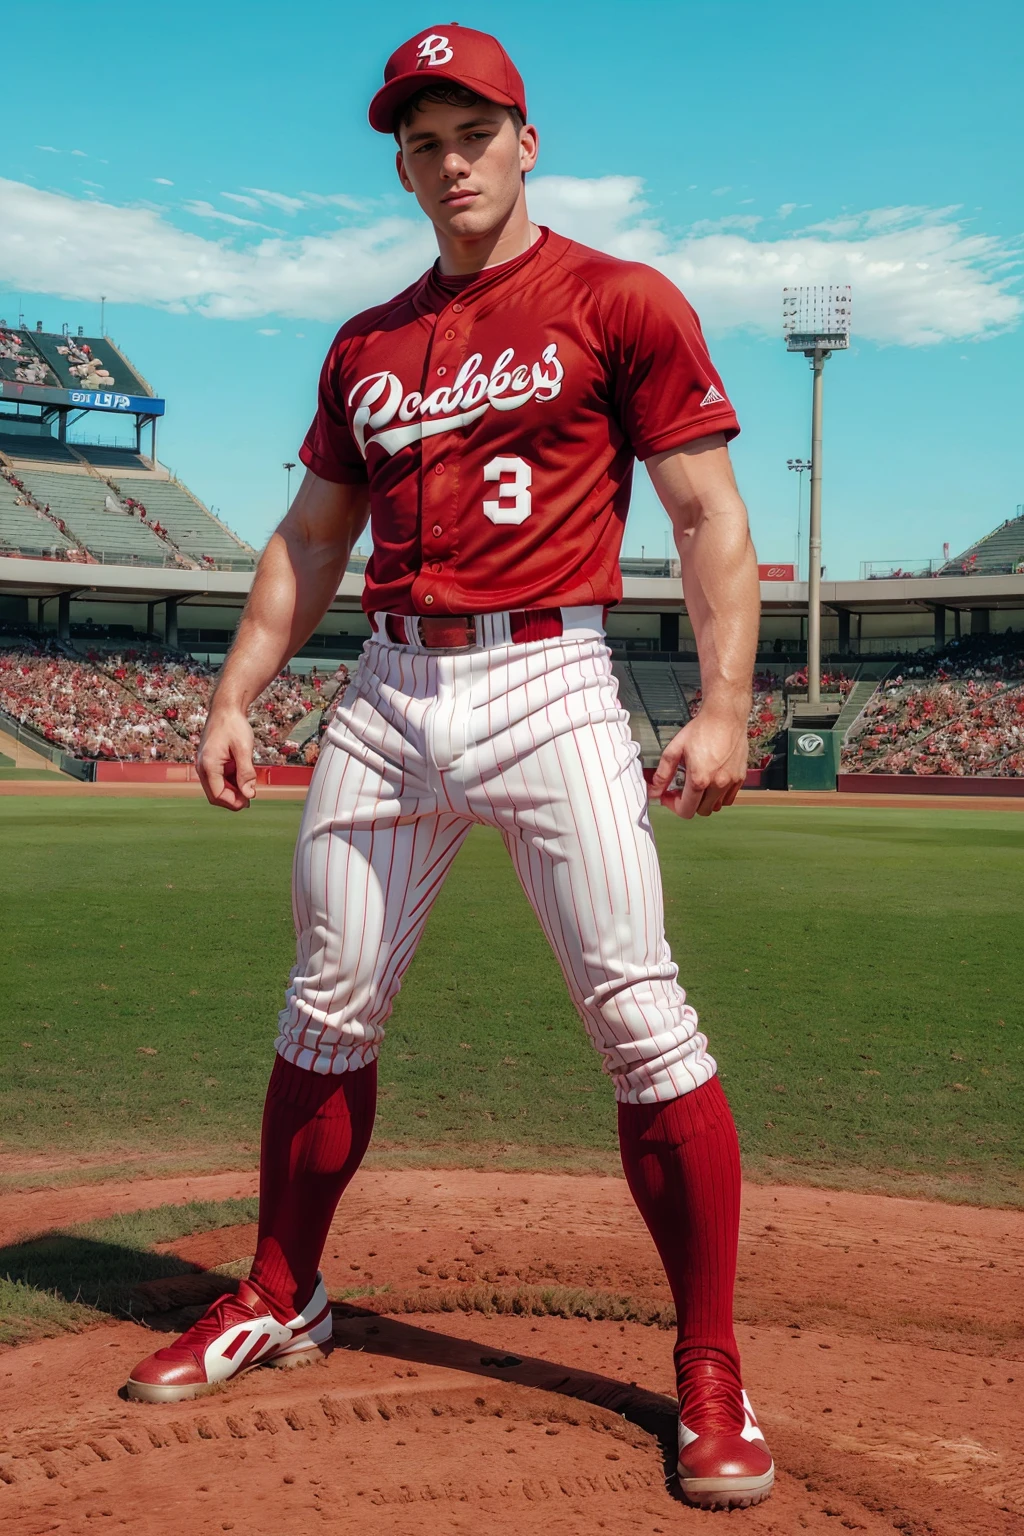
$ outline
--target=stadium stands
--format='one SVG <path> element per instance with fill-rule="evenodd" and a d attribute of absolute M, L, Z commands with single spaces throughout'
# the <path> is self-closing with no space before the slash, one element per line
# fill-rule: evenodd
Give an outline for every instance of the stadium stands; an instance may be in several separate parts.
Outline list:
<path fill-rule="evenodd" d="M 939 569 L 938 575 L 978 575 L 1003 574 L 1024 569 L 1024 515 L 1008 520 Z"/>
<path fill-rule="evenodd" d="M 79 546 L 98 562 L 156 566 L 198 566 L 209 569 L 250 570 L 256 565 L 256 552 L 215 517 L 186 487 L 159 467 L 156 471 L 132 448 L 67 444 L 47 435 L 7 433 L 0 434 L 0 464 L 6 464 L 21 480 L 40 510 L 49 505 L 55 522 L 64 523 L 69 547 Z M 29 517 L 16 515 L 8 497 L 0 500 L 0 551 L 29 553 L 45 552 L 48 558 L 63 557 L 49 552 L 50 539 L 30 539 Z"/>
<path fill-rule="evenodd" d="M 689 702 L 682 690 L 670 663 L 634 660 L 630 664 L 632 675 L 644 707 L 661 745 L 665 745 L 689 717 Z"/>
<path fill-rule="evenodd" d="M 846 772 L 953 776 L 1018 776 L 1024 773 L 1024 636 L 1010 633 L 999 636 L 970 636 L 948 646 L 942 654 L 903 673 L 897 670 L 880 684 L 848 732 L 842 750 L 842 769 Z"/>
<path fill-rule="evenodd" d="M 658 737 L 647 713 L 633 678 L 629 663 L 613 660 L 612 671 L 618 683 L 620 703 L 629 715 L 630 730 L 634 740 L 640 745 L 642 758 L 645 762 L 657 760 L 661 750 Z"/>
<path fill-rule="evenodd" d="M 177 548 L 202 565 L 233 569 L 252 569 L 256 559 L 255 552 L 221 523 L 178 480 L 126 475 L 115 480 L 115 470 L 110 470 L 111 482 L 117 489 L 123 502 L 129 498 L 144 507 L 150 524 L 157 520 L 167 531 Z"/>
<path fill-rule="evenodd" d="M 12 484 L 0 465 L 0 555 L 19 555 L 33 558 L 66 559 L 69 551 L 77 549 L 71 539 L 65 536 L 49 517 L 29 503 L 29 499 L 17 484 Z"/>
<path fill-rule="evenodd" d="M 0 640 L 0 713 L 79 758 L 115 761 L 191 762 L 205 721 L 215 676 L 214 670 L 180 654 L 154 649 L 99 654 L 95 649 L 85 652 L 52 642 L 40 646 L 24 639 Z M 249 714 L 255 737 L 254 761 L 263 765 L 316 761 L 317 743 L 288 740 L 290 734 L 310 711 L 319 710 L 323 679 L 280 675 L 259 698 Z"/>
<path fill-rule="evenodd" d="M 644 763 L 653 762 L 683 726 L 699 712 L 702 700 L 698 664 L 615 660 L 611 667 L 618 682 L 620 701 L 629 714 L 631 733 L 640 746 Z M 779 679 L 773 674 L 761 673 L 756 676 L 754 698 L 748 722 L 749 767 L 761 767 L 770 759 L 775 738 L 783 725 L 786 711 L 784 695 Z"/>
<path fill-rule="evenodd" d="M 162 566 L 176 564 L 175 550 L 140 519 L 120 509 L 112 490 L 101 477 L 92 474 L 40 469 L 34 466 L 18 471 L 37 502 L 52 509 L 65 523 L 72 536 L 85 546 L 99 562 Z"/>
<path fill-rule="evenodd" d="M 71 449 L 54 438 L 46 435 L 35 436 L 0 433 L 0 451 L 17 460 L 23 467 L 35 462 L 43 464 L 62 464 L 73 465 L 78 461 Z"/>

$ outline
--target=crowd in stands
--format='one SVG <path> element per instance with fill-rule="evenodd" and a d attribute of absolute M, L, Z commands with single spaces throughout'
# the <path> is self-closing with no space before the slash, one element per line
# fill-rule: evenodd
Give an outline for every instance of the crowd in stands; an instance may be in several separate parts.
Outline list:
<path fill-rule="evenodd" d="M 79 545 L 62 518 L 52 512 L 49 503 L 41 505 L 16 473 L 5 464 L 0 463 L 0 474 L 15 492 L 14 505 L 31 509 L 41 521 L 45 519 L 60 531 L 74 547 L 68 548 L 53 547 L 41 558 L 54 558 L 83 563 L 95 563 L 94 557 Z M 15 555 L 20 554 L 20 549 L 11 547 L 6 549 L 0 548 L 0 554 Z M 39 555 L 39 551 L 34 549 L 33 554 Z"/>
<path fill-rule="evenodd" d="M 132 516 L 138 516 L 158 537 L 170 542 L 170 536 L 165 528 L 161 524 L 158 518 L 148 522 L 148 513 L 144 504 L 132 496 L 123 496 L 119 504 Z"/>
<path fill-rule="evenodd" d="M 83 654 L 55 641 L 0 648 L 0 710 L 77 757 L 115 761 L 192 762 L 207 715 L 217 671 L 187 655 L 153 648 L 102 654 L 92 649 Z M 263 693 L 249 712 L 255 738 L 254 761 L 258 764 L 315 763 L 319 750 L 315 737 L 302 745 L 287 739 L 294 726 L 335 690 L 315 669 L 308 678 L 283 672 Z M 349 678 L 343 667 L 336 676 L 342 686 Z"/>
<path fill-rule="evenodd" d="M 842 751 L 842 771 L 969 777 L 978 775 L 1015 776 L 1024 773 L 1024 636 L 1011 633 L 995 636 L 968 636 L 947 646 L 941 654 L 897 673 L 881 684 L 850 731 Z"/>
<path fill-rule="evenodd" d="M 0 360 L 14 361 L 13 379 L 18 382 L 36 385 L 56 384 L 56 382 L 46 362 L 31 348 L 25 348 L 22 339 L 16 331 L 7 331 L 0 322 Z"/>
<path fill-rule="evenodd" d="M 839 693 L 844 699 L 854 688 L 854 680 L 841 671 L 835 672 L 823 670 L 820 676 L 820 690 L 823 695 Z M 785 687 L 787 691 L 799 692 L 808 688 L 808 679 L 806 668 L 788 675 L 785 680 Z"/>
<path fill-rule="evenodd" d="M 84 389 L 92 390 L 113 388 L 115 383 L 114 377 L 105 366 L 96 359 L 88 343 L 67 337 L 66 344 L 57 347 L 57 352 L 66 357 L 68 372 Z"/>

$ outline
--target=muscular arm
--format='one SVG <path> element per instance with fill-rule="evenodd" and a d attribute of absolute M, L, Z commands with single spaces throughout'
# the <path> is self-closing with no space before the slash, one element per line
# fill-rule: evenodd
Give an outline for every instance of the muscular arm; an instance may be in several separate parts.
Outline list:
<path fill-rule="evenodd" d="M 197 768 L 208 800 L 233 811 L 244 808 L 254 796 L 253 734 L 247 718 L 248 708 L 313 632 L 333 600 L 353 546 L 368 519 L 368 488 L 334 483 L 307 472 L 287 514 L 273 534 L 261 558 L 233 645 L 220 675 L 197 754 Z"/>
<path fill-rule="evenodd" d="M 695 814 L 708 815 L 733 802 L 746 774 L 747 730 L 760 612 L 760 598 L 756 559 L 750 538 L 746 510 L 735 483 L 723 434 L 716 434 L 649 459 L 646 468 L 672 523 L 680 560 L 687 607 L 695 632 L 700 662 L 703 703 L 699 715 L 678 733 L 664 751 L 651 784 L 651 795 L 687 820 Z M 685 768 L 685 785 L 681 792 L 669 788 L 680 764 Z"/>

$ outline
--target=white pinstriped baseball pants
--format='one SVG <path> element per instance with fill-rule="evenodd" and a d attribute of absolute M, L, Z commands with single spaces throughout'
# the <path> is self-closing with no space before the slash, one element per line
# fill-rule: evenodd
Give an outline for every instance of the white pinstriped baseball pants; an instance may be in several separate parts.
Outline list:
<path fill-rule="evenodd" d="M 462 652 L 438 652 L 388 641 L 381 622 L 329 727 L 306 802 L 295 854 L 292 892 L 298 954 L 280 1017 L 276 1050 L 291 1063 L 324 1074 L 358 1069 L 376 1056 L 401 981 L 451 863 L 474 822 L 499 829 L 527 895 L 563 970 L 569 991 L 623 1103 L 654 1103 L 675 1098 L 705 1083 L 716 1071 L 665 940 L 660 870 L 648 815 L 646 787 L 611 668 L 599 608 L 564 609 L 562 637 L 512 645 L 506 614 L 477 618 L 482 645 Z"/>

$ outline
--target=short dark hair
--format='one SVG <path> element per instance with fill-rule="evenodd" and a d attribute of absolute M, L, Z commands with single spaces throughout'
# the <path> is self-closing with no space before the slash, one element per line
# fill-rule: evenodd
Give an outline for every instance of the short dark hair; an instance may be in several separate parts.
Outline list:
<path fill-rule="evenodd" d="M 480 104 L 493 106 L 499 105 L 461 85 L 439 81 L 421 88 L 406 100 L 396 115 L 393 132 L 396 140 L 400 144 L 400 126 L 410 126 L 415 115 L 424 104 L 441 104 L 467 108 Z M 507 106 L 506 110 L 518 135 L 524 125 L 524 119 L 516 106 Z"/>

